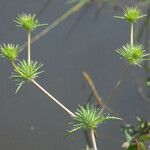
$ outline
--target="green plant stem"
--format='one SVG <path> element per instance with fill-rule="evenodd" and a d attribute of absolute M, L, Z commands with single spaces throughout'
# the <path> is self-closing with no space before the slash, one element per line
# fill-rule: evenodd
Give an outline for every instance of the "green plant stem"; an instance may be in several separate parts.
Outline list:
<path fill-rule="evenodd" d="M 66 112 L 72 117 L 75 117 L 75 114 L 72 112 L 61 103 L 53 96 L 40 85 L 34 80 L 32 80 L 32 83 L 35 85 L 43 92 L 49 97 L 58 105 Z"/>
<path fill-rule="evenodd" d="M 94 130 L 92 128 L 91 133 L 91 138 L 93 146 L 93 150 L 97 150 L 96 139 L 95 140 Z"/>
<path fill-rule="evenodd" d="M 130 44 L 132 44 L 133 46 L 134 40 L 134 23 L 131 23 L 130 36 Z"/>
<path fill-rule="evenodd" d="M 31 43 L 31 36 L 30 31 L 28 31 L 28 35 L 27 39 L 28 45 L 28 61 L 29 65 L 31 61 L 31 47 L 30 49 Z"/>
<path fill-rule="evenodd" d="M 57 19 L 51 24 L 39 33 L 36 35 L 31 39 L 31 43 L 33 43 L 38 40 L 52 30 L 61 23 L 67 18 L 79 10 L 88 3 L 91 1 L 89 0 L 80 0 L 80 1 L 67 11 L 61 16 Z M 27 44 L 28 43 L 24 43 L 21 47 L 25 47 Z"/>
<path fill-rule="evenodd" d="M 93 150 L 93 146 L 91 138 L 91 131 L 89 130 L 85 130 L 84 132 L 85 138 L 87 142 L 87 150 Z"/>
<path fill-rule="evenodd" d="M 106 100 L 105 104 L 103 106 L 103 110 L 106 105 L 112 98 L 121 84 L 126 77 L 128 73 L 131 68 L 131 66 L 129 63 L 123 72 L 121 76 L 115 85 L 112 89 L 109 95 Z"/>
<path fill-rule="evenodd" d="M 12 64 L 15 69 L 20 75 L 24 77 L 24 76 L 20 71 L 16 65 L 14 61 L 12 61 Z"/>
<path fill-rule="evenodd" d="M 35 85 L 49 97 L 57 104 L 65 111 L 72 117 L 75 117 L 75 114 L 72 112 L 61 103 L 53 96 L 40 85 L 34 80 L 31 80 L 31 82 Z M 17 67 L 14 61 L 12 61 L 12 64 L 15 69 L 20 75 L 24 76 Z"/>

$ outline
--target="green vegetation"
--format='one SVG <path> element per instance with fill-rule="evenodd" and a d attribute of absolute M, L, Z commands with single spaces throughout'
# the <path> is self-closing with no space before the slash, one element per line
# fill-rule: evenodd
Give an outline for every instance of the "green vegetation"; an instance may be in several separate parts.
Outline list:
<path fill-rule="evenodd" d="M 39 90 L 45 94 L 52 100 L 69 115 L 72 119 L 72 129 L 67 133 L 69 134 L 79 130 L 87 131 L 90 133 L 90 137 L 92 142 L 92 149 L 97 150 L 96 138 L 95 134 L 97 127 L 103 123 L 108 120 L 123 120 L 119 117 L 111 116 L 108 112 L 104 112 L 106 106 L 112 99 L 118 88 L 122 82 L 125 78 L 130 69 L 135 65 L 140 66 L 142 65 L 143 61 L 148 60 L 149 53 L 146 53 L 143 46 L 140 44 L 134 44 L 134 24 L 140 19 L 146 16 L 142 12 L 138 7 L 125 7 L 123 14 L 123 16 L 119 17 L 118 16 L 115 18 L 125 19 L 130 25 L 130 43 L 129 43 L 122 47 L 117 49 L 116 51 L 121 57 L 127 61 L 128 65 L 121 77 L 111 91 L 102 107 L 98 108 L 94 105 L 87 104 L 85 107 L 81 105 L 74 113 L 53 96 L 45 89 L 38 83 L 36 81 L 37 77 L 39 77 L 39 74 L 43 72 L 41 69 L 43 65 L 36 61 L 32 61 L 31 56 L 31 49 L 30 51 L 31 39 L 30 35 L 31 31 L 33 31 L 38 27 L 45 25 L 46 24 L 40 24 L 37 19 L 35 15 L 28 14 L 22 13 L 24 14 L 19 14 L 16 20 L 17 26 L 21 27 L 23 30 L 27 31 L 27 44 L 28 46 L 27 51 L 28 59 L 19 60 L 19 55 L 22 50 L 18 45 L 10 44 L 4 44 L 0 46 L 1 52 L 1 56 L 9 59 L 14 71 L 10 76 L 16 81 L 18 86 L 16 91 L 18 91 L 24 83 L 28 82 L 34 84 Z M 149 140 L 149 135 L 150 127 L 149 123 L 146 122 L 139 118 L 138 118 L 138 129 L 125 126 L 122 129 L 126 139 L 125 144 L 122 145 L 129 150 L 135 149 L 136 150 L 143 149 L 141 150 L 146 150 L 145 141 Z M 91 1 L 87 0 L 83 0 L 77 1 L 72 0 L 71 3 L 77 2 L 77 4 L 44 30 L 44 34 L 54 28 L 72 14 L 77 11 L 86 4 Z M 127 144 L 127 146 L 123 145 Z"/>

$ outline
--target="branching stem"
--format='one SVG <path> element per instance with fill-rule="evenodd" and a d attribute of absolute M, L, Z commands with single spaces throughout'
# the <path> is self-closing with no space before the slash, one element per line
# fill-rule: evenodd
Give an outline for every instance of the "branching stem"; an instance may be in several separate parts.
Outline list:
<path fill-rule="evenodd" d="M 53 96 L 40 85 L 34 80 L 32 80 L 32 83 L 35 85 L 43 92 L 49 97 L 58 105 L 66 112 L 72 117 L 75 117 L 75 114 L 72 112 L 61 103 Z"/>
<path fill-rule="evenodd" d="M 49 97 L 58 105 L 66 112 L 73 118 L 74 116 L 75 118 L 75 114 L 72 112 L 61 103 L 53 96 L 40 85 L 34 80 L 31 80 L 31 82 L 35 85 L 43 92 Z M 14 61 L 12 61 L 12 64 L 15 69 L 20 75 L 24 77 L 24 76 L 20 71 L 16 65 Z"/>

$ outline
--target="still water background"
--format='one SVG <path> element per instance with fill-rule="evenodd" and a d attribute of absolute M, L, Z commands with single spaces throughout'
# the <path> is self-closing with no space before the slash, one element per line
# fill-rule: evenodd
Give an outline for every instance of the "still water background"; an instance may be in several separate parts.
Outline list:
<path fill-rule="evenodd" d="M 129 25 L 123 21 L 114 20 L 113 15 L 118 15 L 120 10 L 113 11 L 110 6 L 105 6 L 100 15 L 95 15 L 97 8 L 93 3 L 88 9 L 79 12 L 70 17 L 55 29 L 42 38 L 31 46 L 32 50 L 32 58 L 39 61 L 44 64 L 44 68 L 45 72 L 39 77 L 38 82 L 59 99 L 63 103 L 73 111 L 80 105 L 85 104 L 89 90 L 82 76 L 82 72 L 86 71 L 91 75 L 100 94 L 105 99 L 125 67 L 126 63 L 121 60 L 115 53 L 114 50 L 129 41 Z M 19 93 L 15 95 L 15 83 L 8 79 L 12 70 L 11 66 L 8 61 L 4 59 L 0 59 L 0 150 L 7 150 L 78 150 L 84 149 L 86 142 L 81 131 L 68 137 L 63 136 L 70 127 L 67 123 L 72 121 L 67 115 L 34 86 L 30 84 L 23 86 Z M 20 29 L 16 29 L 13 21 L 18 13 L 26 12 L 27 13 L 35 13 L 40 10 L 39 22 L 44 23 L 51 23 L 64 12 L 72 6 L 65 4 L 66 0 L 49 0 L 47 3 L 46 0 L 12 0 L 0 0 L 0 43 L 7 42 L 23 44 L 26 39 L 26 33 Z M 134 72 L 142 75 L 144 70 L 135 67 L 129 75 L 127 79 L 119 89 L 118 93 L 114 96 L 113 100 L 109 103 L 109 107 L 123 118 L 126 123 L 135 123 L 137 114 L 142 115 L 149 120 L 150 104 L 146 102 L 140 97 L 134 78 Z M 124 122 L 116 121 L 112 121 L 100 126 L 98 130 L 98 147 L 103 150 L 120 150 L 123 139 L 120 129 L 120 125 Z M 26 58 L 26 48 L 21 56 Z M 81 13 L 85 12 L 82 18 L 78 19 Z M 37 34 L 42 28 L 32 34 Z M 77 24 L 76 20 L 80 20 Z"/>

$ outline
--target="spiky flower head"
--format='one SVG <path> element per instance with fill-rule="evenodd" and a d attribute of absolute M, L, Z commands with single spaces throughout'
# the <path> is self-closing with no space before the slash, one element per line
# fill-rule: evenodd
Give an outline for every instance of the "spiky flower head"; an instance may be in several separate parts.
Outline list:
<path fill-rule="evenodd" d="M 2 57 L 6 57 L 7 58 L 11 61 L 14 61 L 16 58 L 17 60 L 17 58 L 19 54 L 22 50 L 19 46 L 20 45 L 9 44 L 5 45 L 7 44 L 2 44 L 4 45 L 0 45 L 1 54 L 0 54 Z"/>
<path fill-rule="evenodd" d="M 125 7 L 124 11 L 123 12 L 123 16 L 114 16 L 117 18 L 121 19 L 125 19 L 127 22 L 134 23 L 138 20 L 146 16 L 147 15 L 143 14 L 142 10 L 140 8 L 136 7 Z"/>
<path fill-rule="evenodd" d="M 86 130 L 96 129 L 98 125 L 102 123 L 107 120 L 112 120 L 117 119 L 121 120 L 121 118 L 113 117 L 114 116 L 109 116 L 109 114 L 106 114 L 100 111 L 99 109 L 95 108 L 92 106 L 88 104 L 88 105 L 85 106 L 87 107 L 80 106 L 80 108 L 76 110 L 75 115 L 74 119 L 73 117 L 73 123 L 72 121 L 73 127 L 73 129 L 69 131 L 68 130 L 68 134 L 69 134 L 81 129 Z"/>
<path fill-rule="evenodd" d="M 34 15 L 23 13 L 21 14 L 19 14 L 17 18 L 15 19 L 17 20 L 14 20 L 17 24 L 18 27 L 21 27 L 25 29 L 25 30 L 30 32 L 31 31 L 35 30 L 36 28 L 47 24 L 40 24 L 36 18 L 36 17 L 35 13 Z"/>
<path fill-rule="evenodd" d="M 149 55 L 150 55 L 150 54 L 146 54 L 145 51 L 144 49 L 143 51 L 143 46 L 138 44 L 134 45 L 135 44 L 128 44 L 124 46 L 121 46 L 123 47 L 115 51 L 123 58 L 131 65 L 136 65 L 141 66 L 141 63 L 145 60 L 150 60 L 150 59 L 146 57 Z"/>
<path fill-rule="evenodd" d="M 13 62 L 13 64 L 15 69 L 11 76 L 11 78 L 13 78 L 16 82 L 17 80 L 18 89 L 17 87 L 16 93 L 19 90 L 22 85 L 26 82 L 31 82 L 29 81 L 33 80 L 38 77 L 39 74 L 43 72 L 41 69 L 41 68 L 43 65 L 44 64 L 39 64 L 36 60 L 35 62 L 33 61 L 30 62 L 30 64 L 25 60 L 20 61 L 16 66 Z"/>

